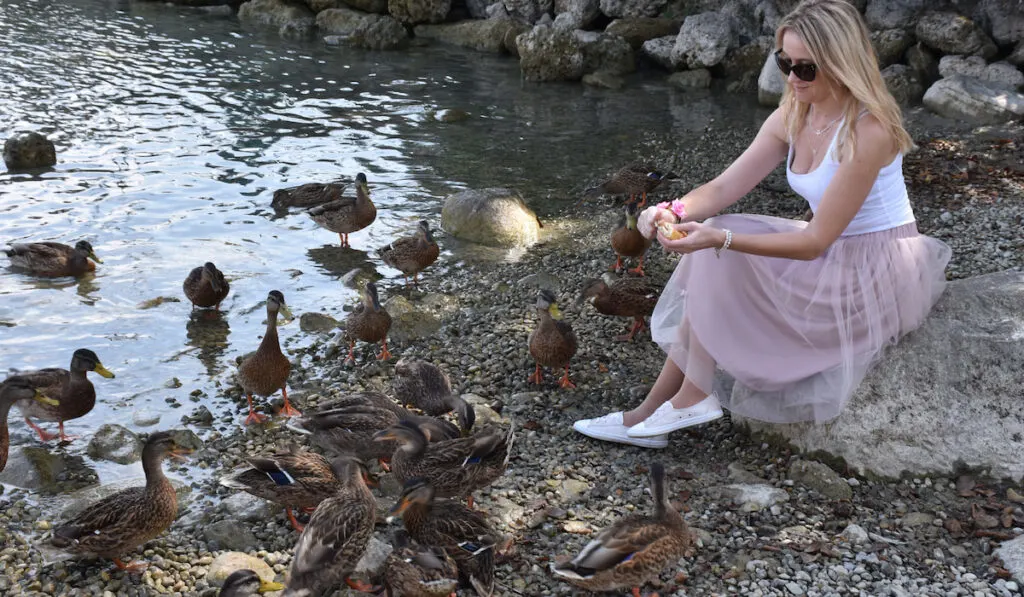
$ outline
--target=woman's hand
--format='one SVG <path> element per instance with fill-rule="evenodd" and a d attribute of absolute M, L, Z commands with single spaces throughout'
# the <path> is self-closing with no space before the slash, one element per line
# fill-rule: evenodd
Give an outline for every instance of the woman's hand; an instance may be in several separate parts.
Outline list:
<path fill-rule="evenodd" d="M 677 240 L 669 240 L 658 230 L 657 237 L 664 249 L 670 252 L 685 254 L 708 248 L 722 247 L 725 240 L 725 231 L 711 226 L 696 222 L 686 222 L 673 225 L 673 229 L 687 233 L 685 237 Z"/>
<path fill-rule="evenodd" d="M 657 232 L 657 226 L 659 222 L 667 222 L 673 225 L 678 219 L 675 214 L 668 210 L 652 205 L 642 211 L 637 221 L 637 229 L 646 239 L 653 239 Z"/>

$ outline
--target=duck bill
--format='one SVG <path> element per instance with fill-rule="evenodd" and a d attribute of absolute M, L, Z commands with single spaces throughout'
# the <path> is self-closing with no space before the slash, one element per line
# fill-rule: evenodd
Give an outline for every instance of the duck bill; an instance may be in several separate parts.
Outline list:
<path fill-rule="evenodd" d="M 95 367 L 93 371 L 105 378 L 115 378 L 115 374 L 106 368 L 100 363 L 96 363 Z"/>
<path fill-rule="evenodd" d="M 57 406 L 60 404 L 59 400 L 54 399 L 47 396 L 41 392 L 37 389 L 33 398 L 36 401 L 44 405 L 51 406 Z"/>
<path fill-rule="evenodd" d="M 269 592 L 278 591 L 284 590 L 285 586 L 280 583 L 269 581 L 265 581 L 261 579 L 260 584 L 258 591 L 260 594 Z"/>
<path fill-rule="evenodd" d="M 168 454 L 176 461 L 182 462 L 187 461 L 187 455 L 191 454 L 193 451 L 192 449 L 184 448 L 176 448 Z"/>
<path fill-rule="evenodd" d="M 279 310 L 279 316 L 283 317 L 282 322 L 285 323 L 292 321 L 294 316 L 286 304 L 281 304 Z"/>
<path fill-rule="evenodd" d="M 562 319 L 563 316 L 560 310 L 556 304 L 552 304 L 548 309 L 550 314 L 553 319 L 558 320 Z"/>
<path fill-rule="evenodd" d="M 394 516 L 402 515 L 407 508 L 408 508 L 411 503 L 407 498 L 402 498 L 390 509 L 389 513 Z"/>
<path fill-rule="evenodd" d="M 104 262 L 92 251 L 88 252 L 88 257 L 97 263 L 98 263 L 102 264 Z"/>

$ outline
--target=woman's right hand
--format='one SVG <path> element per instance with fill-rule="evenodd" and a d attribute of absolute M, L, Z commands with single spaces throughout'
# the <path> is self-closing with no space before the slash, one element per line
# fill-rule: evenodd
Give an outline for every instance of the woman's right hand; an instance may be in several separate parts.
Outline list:
<path fill-rule="evenodd" d="M 643 210 L 640 215 L 637 222 L 637 229 L 646 239 L 654 239 L 657 234 L 657 224 L 662 221 L 674 224 L 679 220 L 674 213 L 666 209 L 652 205 Z"/>

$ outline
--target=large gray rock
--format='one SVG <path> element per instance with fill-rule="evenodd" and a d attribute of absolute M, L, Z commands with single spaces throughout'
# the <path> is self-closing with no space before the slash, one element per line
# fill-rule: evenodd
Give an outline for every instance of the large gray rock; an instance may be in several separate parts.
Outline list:
<path fill-rule="evenodd" d="M 916 23 L 915 33 L 918 39 L 928 46 L 945 54 L 977 55 L 987 59 L 991 58 L 998 52 L 998 48 L 989 36 L 973 21 L 963 16 L 953 12 L 933 12 L 925 15 Z"/>
<path fill-rule="evenodd" d="M 630 44 L 622 37 L 605 33 L 577 30 L 572 33 L 580 40 L 584 61 L 584 73 L 600 72 L 613 75 L 622 75 L 636 71 L 636 57 Z"/>
<path fill-rule="evenodd" d="M 734 32 L 729 18 L 713 11 L 688 16 L 680 28 L 673 53 L 674 61 L 691 69 L 711 67 L 721 62 L 731 48 L 738 47 L 738 38 Z"/>
<path fill-rule="evenodd" d="M 297 20 L 304 21 L 314 17 L 314 13 L 306 5 L 289 3 L 284 0 L 250 0 L 240 5 L 238 12 L 238 17 L 241 22 L 255 25 L 279 28 L 289 22 Z"/>
<path fill-rule="evenodd" d="M 1013 88 L 977 78 L 956 75 L 941 79 L 930 86 L 923 96 L 923 104 L 934 112 L 948 118 L 959 119 L 978 124 L 995 124 L 1024 118 L 1024 96 Z"/>
<path fill-rule="evenodd" d="M 409 24 L 428 23 L 437 23 L 445 20 L 451 8 L 451 0 L 388 0 L 388 12 L 401 23 Z"/>
<path fill-rule="evenodd" d="M 655 16 L 663 10 L 668 3 L 668 0 L 600 0 L 600 8 L 602 13 L 613 18 Z"/>
<path fill-rule="evenodd" d="M 510 35 L 517 35 L 523 32 L 525 27 L 521 22 L 508 18 L 501 19 L 473 20 L 467 20 L 454 23 L 430 24 L 425 24 L 417 26 L 414 31 L 416 38 L 431 39 L 441 43 L 487 52 L 500 53 L 508 53 L 509 49 L 504 41 Z"/>
<path fill-rule="evenodd" d="M 872 30 L 901 29 L 913 29 L 917 19 L 934 0 L 870 0 L 866 7 L 864 15 L 868 25 Z"/>
<path fill-rule="evenodd" d="M 1024 41 L 1024 0 L 981 0 L 972 16 L 992 37 L 997 44 L 1004 46 L 1009 46 Z"/>
<path fill-rule="evenodd" d="M 676 70 L 679 66 L 674 59 L 674 51 L 676 40 L 676 35 L 670 35 L 649 40 L 643 43 L 641 47 L 641 54 L 657 64 L 669 70 Z"/>
<path fill-rule="evenodd" d="M 626 18 L 613 20 L 605 29 L 605 33 L 622 37 L 635 49 L 640 49 L 644 42 L 653 39 L 677 34 L 680 26 L 679 21 L 673 19 L 646 17 Z"/>
<path fill-rule="evenodd" d="M 572 32 L 562 31 L 549 26 L 539 25 L 517 36 L 516 45 L 520 60 L 520 66 L 524 79 L 531 81 L 572 81 L 581 79 L 585 72 L 584 68 L 585 64 L 582 43 Z"/>
<path fill-rule="evenodd" d="M 441 225 L 444 230 L 455 237 L 486 245 L 501 247 L 528 246 L 536 242 L 539 237 L 540 225 L 536 215 L 525 203 L 519 194 L 504 188 L 490 188 L 481 190 L 469 190 L 460 192 L 448 197 L 442 210 Z"/>
<path fill-rule="evenodd" d="M 328 34 L 323 40 L 330 45 L 346 45 L 370 49 L 386 50 L 402 48 L 408 44 L 408 35 L 403 26 L 389 15 L 370 14 L 344 8 L 323 10 L 316 16 L 316 26 L 323 32 Z"/>
<path fill-rule="evenodd" d="M 531 25 L 538 22 L 541 18 L 552 13 L 554 7 L 553 0 L 504 0 L 504 7 L 508 15 L 515 19 Z"/>
<path fill-rule="evenodd" d="M 758 78 L 758 98 L 759 104 L 766 106 L 778 106 L 786 85 L 786 78 L 779 69 L 772 54 L 768 54 Z"/>
<path fill-rule="evenodd" d="M 883 69 L 881 73 L 886 86 L 898 103 L 903 106 L 910 106 L 919 103 L 925 91 L 925 85 L 920 81 L 917 71 L 906 65 L 900 64 L 893 64 Z"/>
<path fill-rule="evenodd" d="M 1011 540 L 1002 543 L 998 549 L 994 550 L 994 555 L 1002 560 L 1005 568 L 1010 571 L 1013 578 L 1019 583 L 1024 583 L 1024 534 Z"/>
<path fill-rule="evenodd" d="M 105 460 L 122 464 L 129 464 L 140 460 L 143 446 L 142 441 L 130 430 L 122 426 L 114 424 L 104 424 L 94 433 L 87 446 L 87 453 L 92 459 Z"/>
<path fill-rule="evenodd" d="M 861 473 L 896 478 L 903 473 L 953 475 L 962 465 L 985 470 L 997 478 L 1024 479 L 1024 413 L 1020 401 L 1020 388 L 1024 386 L 1024 368 L 1020 365 L 1024 347 L 1024 328 L 1019 315 L 1024 299 L 1024 272 L 1007 271 L 951 282 L 923 326 L 903 339 L 866 378 L 841 415 L 824 426 L 805 423 L 785 425 L 768 424 L 736 416 L 732 419 L 757 434 L 778 437 L 805 453 L 818 451 L 844 459 L 847 465 Z"/>
<path fill-rule="evenodd" d="M 870 37 L 872 45 L 878 57 L 880 67 L 884 68 L 888 66 L 899 62 L 908 48 L 914 43 L 913 35 L 904 29 L 890 29 L 892 30 L 875 31 L 871 32 Z"/>
<path fill-rule="evenodd" d="M 49 167 L 56 164 L 55 145 L 43 135 L 36 132 L 29 132 L 16 135 L 10 138 L 5 142 L 3 150 L 3 159 L 9 171 Z"/>
<path fill-rule="evenodd" d="M 601 16 L 599 0 L 555 0 L 554 4 L 555 22 L 556 26 L 563 24 L 572 29 L 587 29 Z"/>

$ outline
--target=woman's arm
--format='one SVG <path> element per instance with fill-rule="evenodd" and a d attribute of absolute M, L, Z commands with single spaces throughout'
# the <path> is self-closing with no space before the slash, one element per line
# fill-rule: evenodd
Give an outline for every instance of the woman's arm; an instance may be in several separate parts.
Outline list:
<path fill-rule="evenodd" d="M 812 260 L 823 254 L 845 229 L 861 207 L 876 179 L 881 168 L 895 157 L 895 149 L 891 138 L 874 117 L 869 115 L 857 121 L 857 148 L 852 158 L 842 161 L 824 194 L 820 205 L 809 225 L 801 231 L 769 234 L 733 234 L 728 249 L 757 255 L 804 260 Z M 688 221 L 675 227 L 688 233 L 686 238 L 674 241 L 667 240 L 659 232 L 659 239 L 666 249 L 687 253 L 700 249 L 722 247 L 726 239 L 726 231 Z"/>

